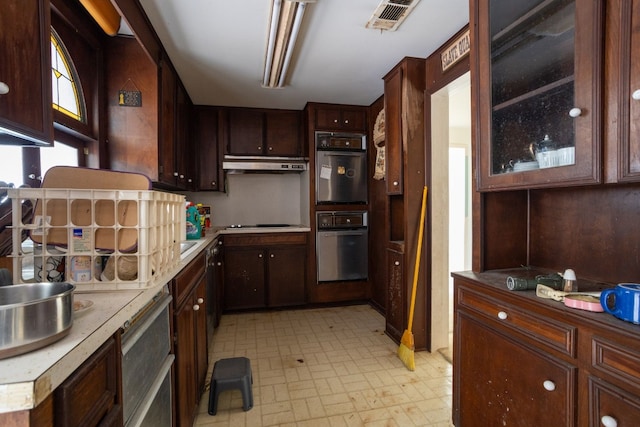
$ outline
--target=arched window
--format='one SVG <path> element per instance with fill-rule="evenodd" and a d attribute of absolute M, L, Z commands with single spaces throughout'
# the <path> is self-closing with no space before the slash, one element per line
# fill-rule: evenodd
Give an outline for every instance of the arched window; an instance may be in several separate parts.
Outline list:
<path fill-rule="evenodd" d="M 78 121 L 86 124 L 86 110 L 84 102 L 84 98 L 77 73 L 70 56 L 60 38 L 53 28 L 51 28 L 51 52 L 52 74 L 52 86 L 53 108 Z"/>

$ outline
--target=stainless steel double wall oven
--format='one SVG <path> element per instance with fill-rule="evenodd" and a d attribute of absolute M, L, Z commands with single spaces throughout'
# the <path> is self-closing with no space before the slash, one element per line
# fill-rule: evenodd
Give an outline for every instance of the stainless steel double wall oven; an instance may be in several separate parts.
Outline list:
<path fill-rule="evenodd" d="M 316 165 L 315 176 L 317 205 L 334 205 L 336 210 L 317 212 L 316 242 L 317 274 L 318 282 L 358 280 L 365 280 L 368 276 L 368 227 L 366 205 L 368 201 L 366 135 L 354 133 L 316 132 Z M 362 205 L 362 209 L 345 211 L 338 210 L 338 205 Z"/>

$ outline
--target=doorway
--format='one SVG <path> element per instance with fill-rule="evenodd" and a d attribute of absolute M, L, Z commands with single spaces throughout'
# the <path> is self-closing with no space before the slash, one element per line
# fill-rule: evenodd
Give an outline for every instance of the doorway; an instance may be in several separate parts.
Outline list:
<path fill-rule="evenodd" d="M 467 72 L 441 89 L 431 95 L 431 185 L 434 191 L 430 190 L 431 216 L 431 282 L 432 286 L 431 323 L 432 349 L 441 351 L 448 359 L 452 353 L 453 311 L 453 283 L 451 272 L 471 269 L 472 265 L 471 168 L 471 118 L 470 73 Z"/>

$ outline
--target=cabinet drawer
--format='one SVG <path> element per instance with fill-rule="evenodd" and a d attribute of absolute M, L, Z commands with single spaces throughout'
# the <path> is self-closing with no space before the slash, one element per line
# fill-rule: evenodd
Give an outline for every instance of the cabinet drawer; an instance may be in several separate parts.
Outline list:
<path fill-rule="evenodd" d="M 638 363 L 638 351 L 616 344 L 595 335 L 592 339 L 592 363 L 593 367 L 624 381 L 633 383 L 636 387 L 640 388 L 640 366 Z"/>
<path fill-rule="evenodd" d="M 616 425 L 619 427 L 633 426 L 637 426 L 640 419 L 640 401 L 636 395 L 632 395 L 624 391 L 597 379 L 593 377 L 589 377 L 589 397 L 590 403 L 589 426 Z M 607 420 L 610 424 L 604 424 Z"/>
<path fill-rule="evenodd" d="M 187 296 L 191 288 L 205 271 L 205 252 L 202 252 L 177 275 L 174 280 L 174 285 L 173 294 L 175 303 L 175 307 L 179 307 Z"/>
<path fill-rule="evenodd" d="M 286 232 L 284 233 L 280 233 L 268 234 L 264 233 L 246 234 L 230 234 L 224 236 L 224 245 L 228 247 L 237 246 L 260 246 L 271 245 L 292 244 L 296 245 L 301 244 L 306 244 L 307 234 L 305 233 L 292 233 Z"/>
<path fill-rule="evenodd" d="M 576 342 L 577 332 L 575 327 L 542 316 L 532 312 L 523 310 L 465 288 L 461 287 L 458 290 L 458 305 L 473 310 L 491 318 L 500 323 L 523 334 L 544 345 L 575 358 L 576 354 Z"/>
<path fill-rule="evenodd" d="M 82 426 L 117 425 L 122 424 L 122 411 L 119 402 L 118 392 L 117 351 L 115 339 L 111 338 L 73 373 L 55 392 L 56 425 L 65 426 Z"/>

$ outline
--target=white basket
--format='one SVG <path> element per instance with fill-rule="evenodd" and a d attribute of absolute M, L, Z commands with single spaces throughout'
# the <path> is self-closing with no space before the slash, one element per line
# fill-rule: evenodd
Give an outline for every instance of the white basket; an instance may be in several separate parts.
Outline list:
<path fill-rule="evenodd" d="M 166 276 L 180 263 L 180 245 L 185 229 L 185 198 L 181 195 L 156 191 L 64 189 L 50 188 L 42 189 L 21 188 L 7 190 L 12 202 L 12 250 L 14 283 L 25 283 L 56 280 L 74 283 L 79 290 L 94 290 L 137 289 L 156 285 L 167 280 Z M 23 224 L 22 207 L 24 201 L 30 201 L 34 209 L 33 221 Z M 26 233 L 33 241 L 33 251 L 21 241 Z"/>

